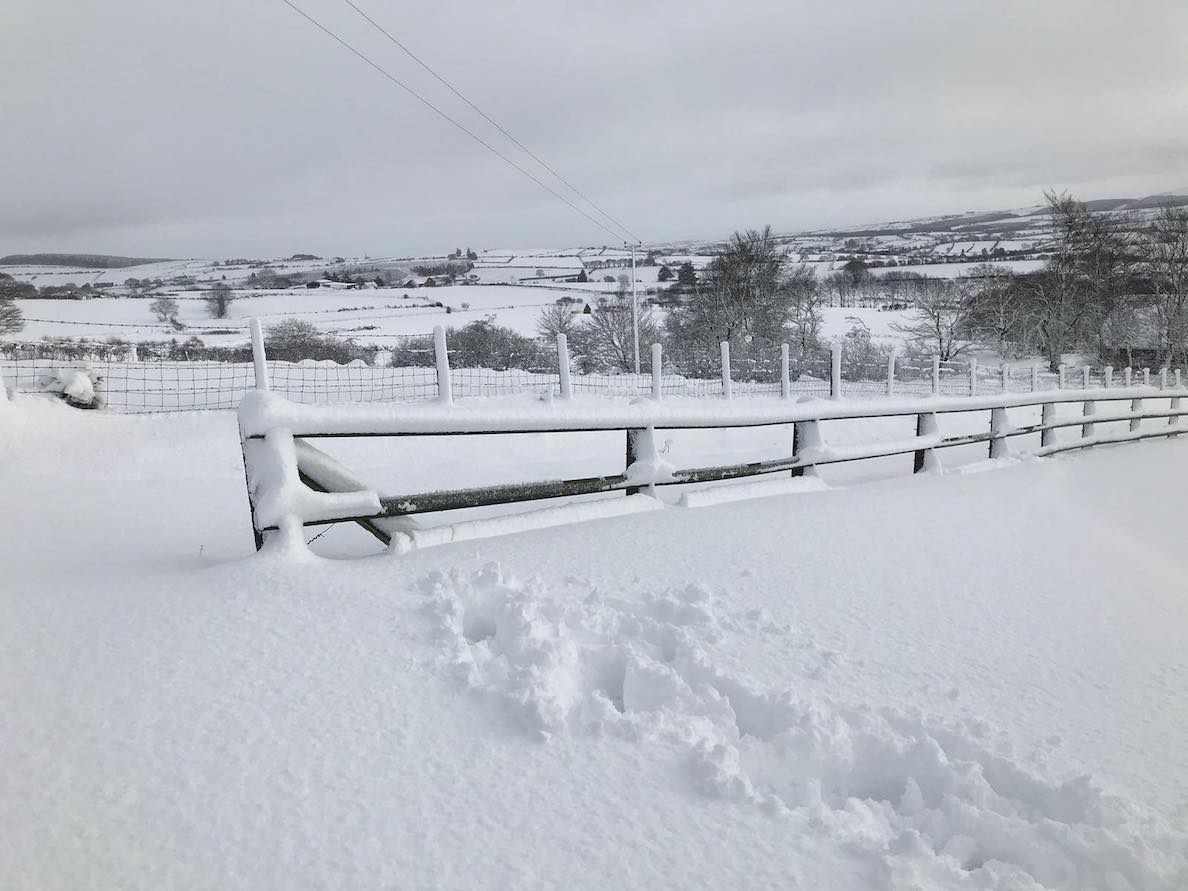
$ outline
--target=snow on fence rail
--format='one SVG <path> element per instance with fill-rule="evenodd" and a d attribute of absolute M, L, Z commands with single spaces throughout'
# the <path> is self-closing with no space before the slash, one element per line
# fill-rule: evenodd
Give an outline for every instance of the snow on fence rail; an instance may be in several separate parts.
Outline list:
<path fill-rule="evenodd" d="M 399 548 L 453 538 L 450 529 L 418 530 L 409 518 L 425 513 L 616 492 L 654 497 L 658 487 L 740 479 L 764 474 L 813 475 L 821 465 L 912 454 L 914 472 L 940 471 L 939 449 L 985 443 L 991 458 L 1007 458 L 1012 437 L 1040 434 L 1039 456 L 1098 445 L 1177 435 L 1188 430 L 1181 420 L 1188 412 L 1180 407 L 1188 390 L 1145 386 L 1019 393 L 1005 392 L 961 397 L 893 398 L 878 402 L 810 400 L 744 400 L 665 400 L 659 389 L 653 398 L 621 403 L 566 399 L 543 401 L 450 403 L 448 365 L 436 370 L 443 378 L 443 393 L 438 403 L 405 406 L 359 405 L 318 406 L 294 403 L 268 390 L 267 366 L 262 361 L 256 368 L 258 387 L 240 404 L 239 419 L 252 521 L 257 550 L 272 538 L 282 550 L 305 548 L 303 526 L 354 521 L 386 545 Z M 553 479 L 469 488 L 386 494 L 375 491 L 346 467 L 311 443 L 319 438 L 437 436 L 582 432 L 623 432 L 625 439 L 623 472 L 593 477 Z M 657 450 L 657 430 L 704 430 L 790 426 L 789 452 L 786 457 L 725 465 L 677 468 Z M 822 421 L 915 417 L 914 437 L 834 447 L 822 438 Z M 943 435 L 938 424 L 938 414 L 990 412 L 990 427 L 983 432 Z M 1040 406 L 1039 422 L 1013 423 L 1007 410 Z M 660 507 L 658 498 L 631 501 L 632 510 Z M 1126 422 L 1126 432 L 1104 433 L 1098 425 Z M 1079 427 L 1079 437 L 1061 440 L 1058 431 Z M 1056 412 L 1080 404 L 1080 410 L 1072 416 Z M 1163 405 L 1144 408 L 1144 400 L 1156 400 Z M 531 521 L 519 518 L 517 528 L 529 528 Z M 582 509 L 601 509 L 603 502 Z"/>
<path fill-rule="evenodd" d="M 641 374 L 580 374 L 573 370 L 563 337 L 559 341 L 553 368 L 495 370 L 452 366 L 444 337 L 434 335 L 435 367 L 374 367 L 360 360 L 347 364 L 312 360 L 293 362 L 265 360 L 272 390 L 295 403 L 434 402 L 448 392 L 454 398 L 501 396 L 529 392 L 563 398 L 576 393 L 629 397 L 809 396 L 866 400 L 894 396 L 961 396 L 1104 387 L 1141 382 L 1162 387 L 1179 386 L 1181 371 L 1067 367 L 1054 374 L 1038 367 L 1014 367 L 891 355 L 885 363 L 853 363 L 836 343 L 827 354 L 792 363 L 785 344 L 777 364 L 763 371 L 768 380 L 734 380 L 728 346 L 723 347 L 720 377 L 702 380 L 665 372 L 658 346 L 654 347 L 652 372 Z M 55 379 L 68 369 L 84 370 L 93 380 L 100 405 L 123 413 L 235 408 L 254 384 L 253 362 L 84 360 L 40 357 L 25 358 L 11 345 L 0 345 L 0 376 L 9 388 L 19 392 L 53 391 Z M 257 358 L 263 356 L 263 341 L 254 342 Z"/>

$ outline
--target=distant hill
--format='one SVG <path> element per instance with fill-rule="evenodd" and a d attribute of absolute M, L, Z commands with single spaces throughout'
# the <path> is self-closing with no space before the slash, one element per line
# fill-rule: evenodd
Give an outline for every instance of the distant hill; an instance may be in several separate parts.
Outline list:
<path fill-rule="evenodd" d="M 37 254 L 14 254 L 0 258 L 0 265 L 34 265 L 113 269 L 130 267 L 152 263 L 162 262 L 164 258 L 137 258 L 106 255 L 58 253 L 39 253 Z"/>

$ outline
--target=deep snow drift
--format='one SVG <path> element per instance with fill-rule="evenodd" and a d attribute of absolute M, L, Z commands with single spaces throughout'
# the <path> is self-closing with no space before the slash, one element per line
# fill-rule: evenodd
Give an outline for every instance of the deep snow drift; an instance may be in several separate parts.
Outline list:
<path fill-rule="evenodd" d="M 842 489 L 808 485 L 759 500 L 662 510 L 358 560 L 252 558 L 239 454 L 232 416 L 111 417 L 26 402 L 0 406 L 0 753 L 0 886 L 5 888 L 650 887 L 1170 889 L 1188 887 L 1188 755 L 1187 557 L 1182 546 L 1188 437 Z M 444 448 L 418 452 L 428 474 L 453 459 Z"/>

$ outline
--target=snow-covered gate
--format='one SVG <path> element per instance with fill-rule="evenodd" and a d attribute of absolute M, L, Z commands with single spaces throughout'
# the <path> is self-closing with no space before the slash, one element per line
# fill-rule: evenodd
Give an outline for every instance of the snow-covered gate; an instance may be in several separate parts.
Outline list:
<path fill-rule="evenodd" d="M 654 503 L 656 488 L 773 474 L 806 475 L 827 464 L 913 454 L 915 472 L 941 469 L 937 450 L 985 442 L 990 458 L 1007 457 L 1010 438 L 1039 433 L 1040 447 L 1031 453 L 1042 456 L 1096 445 L 1178 435 L 1188 430 L 1179 420 L 1188 412 L 1180 406 L 1188 390 L 1176 386 L 1108 386 L 1093 390 L 1001 393 L 980 397 L 890 399 L 879 403 L 788 399 L 644 399 L 621 405 L 603 400 L 500 401 L 484 400 L 454 405 L 447 396 L 437 403 L 409 405 L 347 404 L 335 406 L 296 404 L 269 392 L 262 362 L 257 368 L 257 388 L 240 404 L 239 417 L 253 527 L 258 549 L 271 539 L 282 547 L 304 547 L 303 527 L 341 521 L 355 521 L 386 545 L 408 540 L 409 517 L 425 513 L 620 491 Z M 391 494 L 374 491 L 346 467 L 312 444 L 318 439 L 349 437 L 437 437 L 537 433 L 561 434 L 598 431 L 624 433 L 625 470 L 609 475 Z M 656 431 L 770 427 L 791 427 L 788 456 L 739 464 L 678 468 L 668 463 L 656 449 Z M 821 422 L 915 416 L 915 437 L 833 447 L 821 437 Z M 938 429 L 938 414 L 990 412 L 989 430 L 947 437 Z M 1008 418 L 1008 410 L 1041 406 L 1040 421 L 1016 426 Z M 1126 421 L 1125 432 L 1101 433 L 1096 425 Z M 1060 440 L 1058 430 L 1079 427 L 1079 437 Z M 1121 406 L 1121 411 L 1098 412 L 1107 406 Z"/>

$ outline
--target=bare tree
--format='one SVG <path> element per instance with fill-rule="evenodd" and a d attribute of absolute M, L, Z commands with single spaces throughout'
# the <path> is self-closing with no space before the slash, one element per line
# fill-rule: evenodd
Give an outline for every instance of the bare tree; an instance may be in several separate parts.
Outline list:
<path fill-rule="evenodd" d="M 914 318 L 909 322 L 892 324 L 891 329 L 905 336 L 913 347 L 947 361 L 954 360 L 973 345 L 969 337 L 969 324 L 974 287 L 971 282 L 948 279 L 922 279 L 912 283 Z"/>
<path fill-rule="evenodd" d="M 790 338 L 802 354 L 817 347 L 820 329 L 820 288 L 813 269 L 802 264 L 793 266 L 769 227 L 735 234 L 727 248 L 704 269 L 699 280 L 683 293 L 664 321 L 672 357 L 686 373 L 702 375 L 713 373 L 720 361 L 719 342 L 730 342 L 733 367 L 753 380 L 774 373 L 779 345 Z"/>
<path fill-rule="evenodd" d="M 178 300 L 171 297 L 158 297 L 150 303 L 150 311 L 162 322 L 170 322 L 177 326 L 180 309 Z"/>
<path fill-rule="evenodd" d="M 1153 300 L 1154 321 L 1165 366 L 1171 366 L 1178 356 L 1183 361 L 1188 360 L 1188 208 L 1169 206 L 1160 209 L 1153 221 L 1142 247 L 1142 272 L 1148 284 Z"/>
<path fill-rule="evenodd" d="M 1036 330 L 1041 337 L 1041 345 L 1052 369 L 1057 371 L 1062 352 L 1083 345 L 1103 349 L 1106 329 L 1118 314 L 1126 311 L 1125 299 L 1133 289 L 1135 251 L 1133 240 L 1120 219 L 1106 213 L 1094 213 L 1083 203 L 1064 193 L 1046 192 L 1045 197 L 1052 217 L 1053 233 L 1053 254 L 1031 292 L 1039 298 L 1034 308 L 1038 310 Z"/>
<path fill-rule="evenodd" d="M 236 296 L 231 288 L 223 282 L 218 282 L 207 293 L 204 299 L 209 313 L 212 318 L 221 319 L 227 317 L 230 306 Z"/>
<path fill-rule="evenodd" d="M 1024 339 L 1024 312 L 1017 276 L 1008 268 L 991 264 L 980 264 L 967 271 L 968 278 L 974 285 L 966 316 L 966 322 L 970 337 L 994 344 L 999 354 L 1005 357 L 1018 352 Z"/>
<path fill-rule="evenodd" d="M 11 299 L 0 299 L 0 334 L 7 334 L 16 333 L 22 330 L 24 326 L 23 316 L 19 307 Z"/>
<path fill-rule="evenodd" d="M 634 332 L 630 297 L 620 292 L 613 298 L 600 300 L 589 316 L 585 330 L 588 340 L 586 346 L 590 360 L 594 366 L 628 373 L 634 369 Z M 650 306 L 640 304 L 638 314 L 641 370 L 650 370 L 650 344 L 659 341 L 659 329 Z"/>
<path fill-rule="evenodd" d="M 541 337 L 554 340 L 558 334 L 565 334 L 567 338 L 571 338 L 581 328 L 581 315 L 575 311 L 573 303 L 563 299 L 545 307 L 542 311 L 537 322 L 537 331 Z"/>

